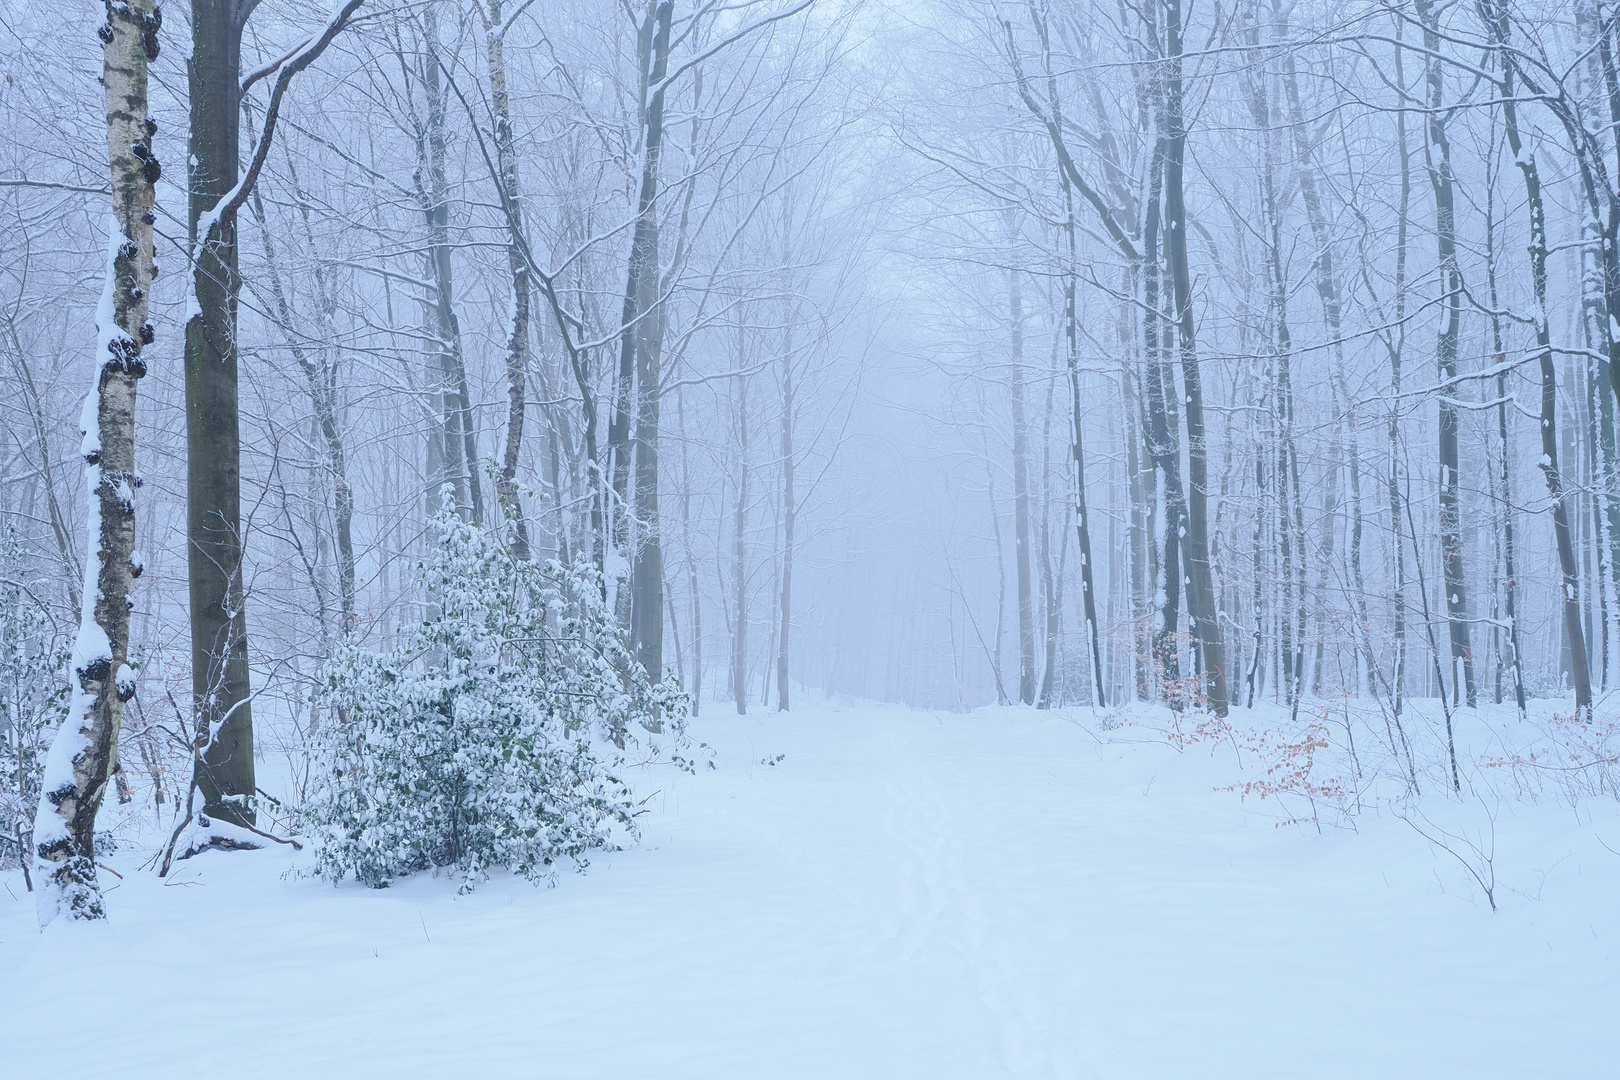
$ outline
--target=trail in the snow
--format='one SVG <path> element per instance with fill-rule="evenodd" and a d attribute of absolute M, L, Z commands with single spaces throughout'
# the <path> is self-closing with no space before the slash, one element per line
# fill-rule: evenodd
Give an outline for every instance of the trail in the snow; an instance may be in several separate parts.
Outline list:
<path fill-rule="evenodd" d="M 109 892 L 112 925 L 36 932 L 18 874 L 5 878 L 18 900 L 0 894 L 0 1076 L 140 1077 L 215 1071 L 235 1077 L 814 1078 L 1544 1076 L 1607 1076 L 1620 1055 L 1615 909 L 1620 863 L 1594 840 L 1620 841 L 1620 816 L 1608 805 L 1577 821 L 1566 807 L 1504 808 L 1497 821 L 1503 912 L 1492 917 L 1457 872 L 1399 822 L 1364 816 L 1356 833 L 1281 829 L 1215 786 L 1232 782 L 1231 754 L 1173 750 L 1129 732 L 1092 733 L 1077 716 L 994 709 L 959 717 L 892 709 L 823 707 L 790 716 L 702 718 L 698 735 L 718 748 L 716 772 L 642 776 L 649 799 L 645 841 L 547 889 L 499 878 L 460 898 L 446 880 L 416 879 L 376 892 L 288 875 L 308 857 L 269 852 L 193 859 L 168 885 L 135 871 L 135 852 L 113 857 L 125 880 Z"/>

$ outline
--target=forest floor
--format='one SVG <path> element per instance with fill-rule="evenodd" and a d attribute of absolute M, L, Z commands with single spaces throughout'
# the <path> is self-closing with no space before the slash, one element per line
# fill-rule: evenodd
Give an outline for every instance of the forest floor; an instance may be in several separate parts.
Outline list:
<path fill-rule="evenodd" d="M 703 715 L 692 731 L 715 749 L 713 771 L 647 773 L 643 842 L 543 888 L 500 875 L 464 896 L 445 878 L 418 877 L 378 892 L 301 876 L 309 852 L 209 853 L 183 863 L 165 882 L 137 869 L 148 855 L 136 845 L 108 857 L 110 923 L 93 929 L 59 923 L 39 935 L 19 871 L 0 874 L 0 1075 L 47 1079 L 205 1075 L 289 1078 L 782 1078 L 1209 1077 L 1614 1077 L 1620 1045 L 1620 807 L 1613 798 L 1505 795 L 1507 771 L 1478 768 L 1512 726 L 1490 709 L 1458 716 L 1465 795 L 1447 793 L 1432 754 L 1421 771 L 1422 799 L 1379 802 L 1379 783 L 1336 794 L 1330 777 L 1288 781 L 1317 800 L 1222 789 L 1288 774 L 1253 732 L 1283 712 L 1234 710 L 1235 728 L 1189 744 L 1163 712 L 1099 724 L 1089 710 L 986 709 L 963 715 L 829 702 L 787 715 Z M 1370 761 L 1376 716 L 1355 731 Z M 1473 872 L 1494 886 L 1495 914 Z"/>

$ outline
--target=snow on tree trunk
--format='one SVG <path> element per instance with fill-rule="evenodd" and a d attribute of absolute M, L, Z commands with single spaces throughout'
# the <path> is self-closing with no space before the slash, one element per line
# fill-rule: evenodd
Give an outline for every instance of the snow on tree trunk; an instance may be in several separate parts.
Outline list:
<path fill-rule="evenodd" d="M 148 65 L 157 55 L 161 17 L 151 0 L 107 3 L 107 21 L 98 32 L 104 46 L 105 117 L 113 202 L 109 220 L 104 286 L 97 312 L 98 347 L 94 382 L 81 414 L 87 493 L 87 556 L 79 625 L 71 659 L 74 686 L 69 711 L 47 757 L 33 835 L 39 884 L 38 913 L 42 927 L 60 915 L 85 920 L 105 918 L 94 853 L 95 818 L 116 760 L 122 706 L 135 692 L 134 674 L 127 665 L 133 580 L 140 572 L 134 552 L 134 492 L 140 482 L 134 471 L 134 415 L 137 382 L 146 370 L 140 351 L 154 337 L 147 316 L 153 269 L 154 184 L 160 172 L 149 142 L 156 126 L 148 118 Z"/>
<path fill-rule="evenodd" d="M 521 194 L 509 101 L 504 47 L 509 21 L 504 21 L 500 0 L 491 0 L 487 10 L 486 45 L 500 197 L 506 209 L 508 270 L 511 281 L 512 298 L 506 354 L 508 393 L 508 424 L 496 494 L 503 505 L 514 508 L 514 527 L 509 542 L 515 557 L 529 558 L 530 544 L 516 477 L 524 432 L 531 307 L 531 291 L 525 245 Z"/>

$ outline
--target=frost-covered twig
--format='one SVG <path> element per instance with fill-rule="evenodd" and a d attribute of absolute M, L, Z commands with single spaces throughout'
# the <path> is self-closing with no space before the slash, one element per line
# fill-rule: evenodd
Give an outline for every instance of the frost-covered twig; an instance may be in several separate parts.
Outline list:
<path fill-rule="evenodd" d="M 1427 841 L 1444 850 L 1459 862 L 1484 892 L 1492 912 L 1496 913 L 1497 907 L 1494 898 L 1496 883 L 1494 867 L 1495 841 L 1494 817 L 1487 808 L 1486 816 L 1490 826 L 1490 846 L 1487 850 L 1463 836 L 1441 829 L 1420 812 L 1418 814 L 1434 833 L 1422 829 L 1406 814 L 1399 815 L 1402 820 Z M 1471 851 L 1474 858 L 1468 858 L 1447 840 L 1453 841 Z"/>

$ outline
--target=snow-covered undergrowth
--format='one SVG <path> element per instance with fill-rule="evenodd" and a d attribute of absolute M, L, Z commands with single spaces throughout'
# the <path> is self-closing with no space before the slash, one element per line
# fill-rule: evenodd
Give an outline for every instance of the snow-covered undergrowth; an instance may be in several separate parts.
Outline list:
<path fill-rule="evenodd" d="M 1462 795 L 1451 793 L 1443 720 L 1431 701 L 1411 704 L 1404 718 L 1414 757 L 1391 751 L 1375 706 L 1324 702 L 1291 720 L 1275 707 L 1235 710 L 1228 725 L 1146 709 L 1106 719 L 1081 710 L 988 709 L 961 715 L 844 704 L 746 718 L 708 713 L 692 722 L 692 737 L 715 746 L 714 771 L 632 770 L 644 840 L 546 888 L 500 873 L 466 896 L 451 878 L 416 875 L 381 891 L 314 879 L 310 852 L 209 853 L 182 863 L 166 882 L 139 871 L 150 836 L 107 857 L 109 925 L 36 928 L 19 872 L 0 877 L 0 1076 L 131 1077 L 217 1072 L 238 1077 L 966 1077 L 1594 1077 L 1611 1075 L 1620 1053 L 1619 805 L 1570 764 L 1582 751 L 1553 704 L 1536 704 L 1529 726 L 1495 706 L 1455 716 Z"/>
<path fill-rule="evenodd" d="M 587 562 L 572 567 L 515 558 L 488 531 L 459 519 L 449 502 L 433 523 L 441 538 L 424 571 L 430 614 L 404 629 L 402 643 L 385 653 L 347 646 L 326 666 L 324 702 L 332 718 L 314 734 L 317 782 L 295 820 L 313 837 L 318 873 L 338 881 L 349 875 L 375 888 L 422 869 L 454 868 L 469 889 L 496 867 L 533 879 L 549 879 L 559 861 L 586 865 L 588 855 L 636 833 L 632 794 L 616 775 L 622 761 L 605 761 L 594 744 L 633 745 L 644 757 L 684 760 L 686 697 L 671 680 L 654 685 L 629 655 L 600 591 L 600 578 Z"/>

